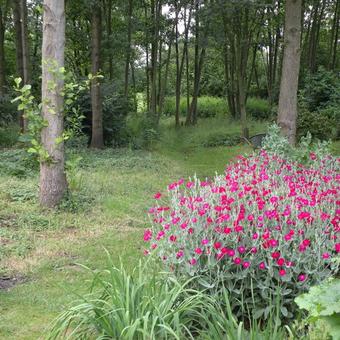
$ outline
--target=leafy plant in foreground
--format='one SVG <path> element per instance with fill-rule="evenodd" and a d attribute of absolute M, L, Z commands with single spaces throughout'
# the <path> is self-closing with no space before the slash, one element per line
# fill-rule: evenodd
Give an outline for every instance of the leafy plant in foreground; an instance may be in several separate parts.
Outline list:
<path fill-rule="evenodd" d="M 314 322 L 320 319 L 325 321 L 329 327 L 329 332 L 335 340 L 340 338 L 340 279 L 331 279 L 321 285 L 312 287 L 309 292 L 301 295 L 296 298 L 295 301 L 301 309 L 306 309 L 309 313 L 308 321 Z"/>
<path fill-rule="evenodd" d="M 67 339 L 92 338 L 101 339 L 105 338 L 116 339 L 170 339 L 190 338 L 200 324 L 201 317 L 200 312 L 204 307 L 206 301 L 201 293 L 188 288 L 188 282 L 181 283 L 172 277 L 162 277 L 152 273 L 148 275 L 148 264 L 139 263 L 131 276 L 122 265 L 118 269 L 110 262 L 108 270 L 103 273 L 94 272 L 92 287 L 100 287 L 100 292 L 93 291 L 88 295 L 81 297 L 79 303 L 61 314 L 55 323 L 50 334 L 49 339 L 63 338 Z"/>

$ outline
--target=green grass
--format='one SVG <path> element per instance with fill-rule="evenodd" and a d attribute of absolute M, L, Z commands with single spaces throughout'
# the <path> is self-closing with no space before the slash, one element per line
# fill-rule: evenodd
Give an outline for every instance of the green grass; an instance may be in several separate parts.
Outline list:
<path fill-rule="evenodd" d="M 186 178 L 195 174 L 200 177 L 212 176 L 217 172 L 222 172 L 228 162 L 236 155 L 252 151 L 247 145 L 238 145 L 231 147 L 204 147 L 203 142 L 215 135 L 239 135 L 240 125 L 221 118 L 202 120 L 194 127 L 174 129 L 172 117 L 161 122 L 161 140 L 153 144 L 150 151 L 124 149 L 96 151 L 84 150 L 80 151 L 68 150 L 68 156 L 78 154 L 83 158 L 74 180 L 80 184 L 71 201 L 64 202 L 58 211 L 42 211 L 37 203 L 38 187 L 38 171 L 36 166 L 25 158 L 23 151 L 13 149 L 0 151 L 0 277 L 4 275 L 25 276 L 27 281 L 7 291 L 0 291 L 0 339 L 32 339 L 45 338 L 46 330 L 53 319 L 73 301 L 75 296 L 72 292 L 83 293 L 91 276 L 77 264 L 83 264 L 93 269 L 103 269 L 106 264 L 105 247 L 109 252 L 117 265 L 120 257 L 128 269 L 133 268 L 141 257 L 143 246 L 142 238 L 143 228 L 148 225 L 147 208 L 153 204 L 152 194 L 165 188 L 167 184 L 182 177 Z M 260 123 L 250 122 L 250 134 L 266 131 L 266 127 Z M 339 143 L 333 145 L 334 152 L 339 153 Z"/>
<path fill-rule="evenodd" d="M 175 129 L 169 119 L 162 122 L 162 138 L 148 151 L 123 149 L 98 151 L 69 151 L 68 155 L 78 152 L 82 158 L 76 180 L 80 184 L 71 201 L 64 202 L 58 211 L 42 211 L 37 203 L 38 189 L 38 172 L 36 167 L 25 159 L 23 152 L 13 149 L 0 151 L 1 170 L 0 185 L 0 277 L 4 275 L 25 276 L 26 282 L 18 285 L 8 291 L 0 291 L 0 339 L 32 339 L 43 338 L 50 323 L 75 297 L 72 292 L 83 293 L 87 285 L 86 280 L 90 279 L 89 274 L 80 267 L 78 263 L 100 269 L 105 267 L 104 247 L 111 253 L 114 262 L 118 264 L 120 256 L 127 268 L 133 268 L 141 256 L 143 248 L 142 238 L 143 228 L 148 225 L 147 208 L 153 204 L 153 192 L 164 189 L 169 182 L 196 174 L 201 177 L 213 176 L 216 171 L 221 172 L 233 156 L 250 151 L 249 147 L 245 146 L 206 148 L 202 146 L 202 141 L 214 133 L 238 134 L 239 126 L 222 119 L 214 119 L 200 122 L 197 127 Z M 264 131 L 264 127 L 257 124 L 251 127 L 252 132 Z"/>

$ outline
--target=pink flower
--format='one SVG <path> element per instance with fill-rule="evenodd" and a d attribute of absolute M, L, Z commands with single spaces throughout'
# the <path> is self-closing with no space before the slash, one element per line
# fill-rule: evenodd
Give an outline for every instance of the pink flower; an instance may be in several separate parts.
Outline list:
<path fill-rule="evenodd" d="M 281 276 L 285 276 L 286 275 L 286 271 L 284 269 L 280 269 L 279 271 L 279 275 Z"/>
<path fill-rule="evenodd" d="M 309 239 L 304 239 L 306 240 L 303 240 L 302 244 L 306 247 L 310 245 L 310 243 L 311 243 Z"/>
<path fill-rule="evenodd" d="M 221 242 L 215 242 L 214 244 L 214 248 L 217 249 L 221 248 L 222 245 Z"/>
<path fill-rule="evenodd" d="M 201 243 L 203 244 L 201 245 L 206 245 L 210 242 L 209 241 L 208 239 L 203 239 Z"/>
<path fill-rule="evenodd" d="M 301 273 L 298 277 L 298 281 L 302 281 L 301 282 L 305 281 L 306 277 L 306 275 L 302 274 Z"/>
<path fill-rule="evenodd" d="M 322 256 L 323 259 L 329 259 L 330 258 L 330 254 L 326 252 L 327 253 L 323 253 Z"/>
<path fill-rule="evenodd" d="M 287 241 L 291 240 L 292 237 L 291 234 L 286 234 L 284 237 L 285 241 Z"/>
<path fill-rule="evenodd" d="M 195 253 L 199 255 L 203 253 L 201 252 L 203 252 L 201 248 L 196 248 L 195 251 Z"/>
<path fill-rule="evenodd" d="M 181 229 L 186 229 L 186 228 L 188 224 L 188 223 L 185 222 L 180 225 Z"/>
<path fill-rule="evenodd" d="M 240 246 L 239 248 L 238 246 L 238 252 L 241 254 L 245 252 L 246 250 L 244 246 Z"/>
<path fill-rule="evenodd" d="M 338 244 L 335 244 L 334 249 L 335 247 L 335 251 L 336 253 L 340 253 L 340 243 L 336 243 Z"/>
<path fill-rule="evenodd" d="M 242 265 L 244 268 L 248 268 L 250 266 L 250 262 L 246 261 L 244 261 Z"/>
<path fill-rule="evenodd" d="M 195 265 L 197 262 L 198 261 L 194 258 L 193 257 L 190 261 L 189 259 L 189 263 L 192 265 Z"/>
<path fill-rule="evenodd" d="M 285 262 L 286 261 L 282 258 L 280 258 L 277 260 L 277 264 L 280 266 L 283 266 Z"/>
<path fill-rule="evenodd" d="M 259 269 L 263 270 L 264 268 L 265 270 L 266 266 L 264 262 L 261 262 L 259 265 Z"/>
<path fill-rule="evenodd" d="M 238 257 L 234 258 L 233 262 L 237 265 L 241 264 L 242 263 L 242 259 Z"/>
<path fill-rule="evenodd" d="M 233 257 L 235 254 L 236 253 L 235 250 L 231 249 L 229 249 L 227 253 L 229 257 Z"/>
<path fill-rule="evenodd" d="M 143 237 L 145 242 L 150 241 L 152 237 L 152 231 L 150 229 L 146 229 L 144 233 L 144 237 Z"/>
<path fill-rule="evenodd" d="M 315 153 L 311 152 L 310 153 L 310 159 L 312 160 L 316 160 L 316 158 L 317 158 Z"/>
<path fill-rule="evenodd" d="M 181 250 L 177 252 L 176 257 L 179 258 L 183 257 L 184 253 L 182 250 Z"/>
<path fill-rule="evenodd" d="M 157 192 L 154 196 L 154 198 L 158 200 L 159 199 L 161 198 L 162 194 L 159 192 Z"/>
<path fill-rule="evenodd" d="M 170 241 L 172 242 L 176 242 L 177 238 L 175 235 L 171 235 L 169 238 Z"/>
<path fill-rule="evenodd" d="M 189 189 L 193 187 L 194 185 L 194 183 L 192 182 L 187 182 L 186 185 L 187 188 Z"/>
<path fill-rule="evenodd" d="M 280 252 L 273 252 L 271 255 L 272 258 L 274 259 L 278 259 L 280 256 Z"/>

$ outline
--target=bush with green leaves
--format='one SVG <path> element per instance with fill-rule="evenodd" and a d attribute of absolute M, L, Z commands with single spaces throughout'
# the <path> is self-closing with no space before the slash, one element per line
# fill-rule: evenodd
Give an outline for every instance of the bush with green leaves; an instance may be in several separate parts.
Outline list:
<path fill-rule="evenodd" d="M 340 339 L 340 279 L 333 278 L 318 286 L 311 287 L 308 293 L 303 294 L 295 299 L 295 301 L 300 308 L 308 311 L 309 315 L 307 320 L 312 323 L 321 320 L 325 321 L 328 327 L 328 331 L 334 340 Z"/>
<path fill-rule="evenodd" d="M 304 86 L 300 93 L 300 100 L 305 104 L 308 111 L 314 112 L 322 108 L 330 106 L 340 106 L 340 80 L 339 75 L 335 72 L 329 71 L 322 67 L 320 67 L 317 72 L 312 74 L 308 74 L 304 80 Z"/>
<path fill-rule="evenodd" d="M 0 126 L 5 126 L 16 121 L 17 121 L 17 112 L 15 104 L 11 103 L 12 98 L 12 94 L 6 94 L 1 96 L 0 97 Z"/>
<path fill-rule="evenodd" d="M 330 154 L 330 142 L 326 141 L 313 141 L 311 134 L 309 133 L 305 136 L 300 139 L 299 143 L 295 146 L 291 146 L 287 138 L 280 133 L 280 129 L 275 123 L 268 128 L 267 134 L 262 143 L 262 147 L 270 154 L 276 155 L 287 160 L 295 162 L 301 163 L 308 166 L 314 164 L 314 160 L 311 158 L 311 154 L 315 155 L 319 159 L 323 158 L 327 158 Z"/>
<path fill-rule="evenodd" d="M 240 143 L 241 141 L 241 137 L 240 139 L 239 135 L 226 134 L 220 133 L 222 134 L 214 134 L 208 135 L 208 136 L 202 143 L 203 146 L 206 147 L 227 146 L 234 146 Z"/>
<path fill-rule="evenodd" d="M 0 173 L 3 175 L 13 176 L 20 177 L 27 177 L 37 173 L 39 167 L 36 159 L 34 158 L 23 149 L 19 149 L 13 150 L 6 150 L 0 151 Z"/>
<path fill-rule="evenodd" d="M 197 113 L 198 117 L 203 118 L 216 117 L 220 117 L 224 116 L 228 114 L 228 106 L 226 100 L 222 98 L 206 96 L 202 96 L 198 98 Z M 175 97 L 166 97 L 164 103 L 163 114 L 170 116 L 174 115 L 176 110 Z M 182 96 L 180 103 L 180 116 L 187 116 L 187 105 L 186 98 Z"/>
<path fill-rule="evenodd" d="M 300 107 L 297 119 L 297 137 L 300 138 L 308 133 L 310 133 L 313 139 L 326 140 L 334 139 L 337 135 L 337 126 L 336 121 L 340 122 L 339 120 L 340 116 L 340 107 L 331 106 L 324 108 L 312 112 L 303 107 Z"/>
<path fill-rule="evenodd" d="M 0 127 L 0 147 L 6 148 L 14 146 L 18 141 L 19 135 L 19 129 L 17 125 L 11 124 L 12 125 L 7 125 L 3 127 Z"/>
<path fill-rule="evenodd" d="M 271 114 L 271 109 L 268 101 L 261 98 L 251 97 L 247 99 L 246 108 L 247 114 L 248 114 L 255 119 L 259 119 L 263 120 L 269 118 Z"/>
<path fill-rule="evenodd" d="M 105 145 L 118 147 L 127 145 L 130 141 L 130 135 L 127 126 L 127 117 L 129 112 L 132 111 L 133 104 L 130 100 L 126 100 L 125 96 L 118 92 L 115 84 L 102 83 L 103 112 L 103 125 L 104 141 Z M 92 110 L 90 93 L 84 93 L 84 95 L 78 97 L 75 103 L 79 106 L 80 110 L 85 117 L 82 127 L 82 131 L 90 138 L 91 134 L 92 118 Z"/>

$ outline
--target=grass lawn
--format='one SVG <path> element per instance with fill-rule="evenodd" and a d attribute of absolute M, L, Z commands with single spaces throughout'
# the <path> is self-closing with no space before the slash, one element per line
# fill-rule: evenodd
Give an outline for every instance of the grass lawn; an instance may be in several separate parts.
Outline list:
<path fill-rule="evenodd" d="M 129 267 L 134 266 L 141 257 L 143 248 L 142 240 L 143 228 L 148 225 L 147 208 L 153 204 L 153 193 L 166 187 L 167 183 L 182 177 L 186 178 L 195 174 L 199 177 L 211 177 L 217 172 L 222 172 L 227 162 L 237 155 L 252 151 L 246 145 L 204 147 L 201 142 L 210 139 L 212 135 L 238 134 L 239 126 L 220 120 L 208 120 L 193 128 L 181 128 L 177 130 L 171 127 L 168 121 L 163 122 L 162 139 L 151 146 L 151 151 L 134 150 L 126 149 L 97 151 L 83 150 L 79 151 L 69 150 L 68 155 L 78 155 L 82 157 L 77 173 L 72 179 L 74 189 L 72 201 L 64 202 L 58 211 L 42 211 L 37 204 L 38 184 L 38 172 L 29 168 L 22 160 L 22 151 L 15 149 L 0 151 L 0 277 L 9 276 L 22 277 L 25 281 L 8 290 L 0 290 L 0 339 L 33 339 L 44 338 L 45 333 L 54 317 L 76 298 L 75 293 L 83 293 L 88 287 L 86 280 L 92 275 L 77 264 L 83 264 L 92 269 L 105 268 L 106 260 L 103 248 L 108 250 L 117 264 L 120 259 Z M 265 131 L 265 127 L 259 123 L 252 123 L 250 129 L 252 134 Z M 339 144 L 333 147 L 337 153 Z"/>
<path fill-rule="evenodd" d="M 200 142 L 214 133 L 237 133 L 238 127 L 211 121 L 199 125 L 196 129 L 188 128 L 174 129 L 165 121 L 163 128 L 162 139 L 151 147 L 151 151 L 125 149 L 97 151 L 68 151 L 82 157 L 79 170 L 74 179 L 76 189 L 73 194 L 73 201 L 65 202 L 57 212 L 42 211 L 37 204 L 38 184 L 38 174 L 36 170 L 29 171 L 20 163 L 23 152 L 13 149 L 0 151 L 1 170 L 0 183 L 0 277 L 8 276 L 21 277 L 26 281 L 8 290 L 0 290 L 0 339 L 31 339 L 44 338 L 44 333 L 55 316 L 76 297 L 74 292 L 80 293 L 87 290 L 87 281 L 92 275 L 77 263 L 85 265 L 93 269 L 105 267 L 106 261 L 103 248 L 108 250 L 117 264 L 120 259 L 128 266 L 133 266 L 141 256 L 143 247 L 142 240 L 143 228 L 148 224 L 147 209 L 153 203 L 153 193 L 166 187 L 169 182 L 196 174 L 200 177 L 213 176 L 216 172 L 222 172 L 227 162 L 238 154 L 251 151 L 249 147 L 241 145 L 230 147 L 221 146 L 208 148 L 202 146 Z M 256 133 L 261 128 L 259 124 L 254 129 Z M 25 168 L 18 172 L 17 167 Z"/>

